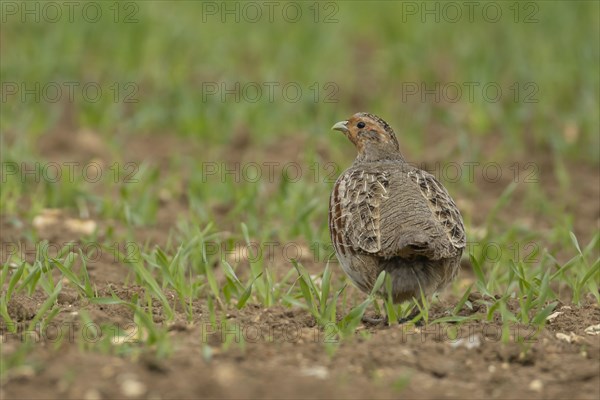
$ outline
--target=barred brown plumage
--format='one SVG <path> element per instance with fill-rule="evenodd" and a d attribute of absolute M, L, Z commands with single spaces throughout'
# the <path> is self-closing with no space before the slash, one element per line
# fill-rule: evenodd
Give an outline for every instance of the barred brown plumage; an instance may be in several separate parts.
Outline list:
<path fill-rule="evenodd" d="M 444 187 L 434 176 L 407 163 L 401 153 L 394 131 L 383 119 L 369 113 L 357 113 L 348 120 L 336 123 L 332 129 L 342 131 L 357 148 L 358 154 L 352 166 L 339 176 L 334 185 L 330 199 L 329 224 L 331 239 L 342 268 L 352 281 L 364 292 L 370 292 L 380 272 L 384 270 L 390 274 L 392 281 L 392 293 L 395 303 L 419 297 L 421 289 L 428 295 L 444 287 L 456 276 L 466 239 L 462 218 L 456 205 Z"/>

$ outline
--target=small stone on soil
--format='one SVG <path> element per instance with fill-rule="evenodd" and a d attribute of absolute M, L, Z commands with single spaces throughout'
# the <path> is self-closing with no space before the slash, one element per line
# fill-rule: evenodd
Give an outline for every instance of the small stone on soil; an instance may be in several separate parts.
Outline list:
<path fill-rule="evenodd" d="M 584 337 L 577 335 L 573 332 L 569 332 L 569 334 L 562 333 L 558 332 L 560 333 L 556 333 L 556 338 L 560 340 L 565 341 L 568 343 L 578 343 L 582 341 Z"/>
<path fill-rule="evenodd" d="M 600 333 L 600 324 L 596 324 L 598 325 L 593 325 L 588 327 L 585 329 L 585 333 L 589 335 L 599 335 Z"/>
<path fill-rule="evenodd" d="M 533 391 L 540 392 L 541 392 L 543 388 L 543 384 L 541 380 L 537 379 L 534 380 L 529 383 L 529 389 Z"/>
<path fill-rule="evenodd" d="M 124 396 L 129 397 L 140 397 L 146 393 L 146 386 L 141 382 L 136 379 L 132 378 L 124 379 L 121 385 L 121 390 Z"/>
<path fill-rule="evenodd" d="M 472 338 L 466 339 L 462 338 L 450 343 L 452 348 L 464 347 L 470 350 L 476 348 L 480 347 L 481 343 L 479 336 L 473 336 Z"/>
<path fill-rule="evenodd" d="M 320 379 L 325 379 L 329 376 L 329 372 L 326 367 L 320 366 L 316 366 L 312 367 L 306 367 L 301 370 L 301 374 L 308 376 L 316 377 Z"/>
<path fill-rule="evenodd" d="M 546 317 L 547 322 L 548 321 L 552 321 L 553 320 L 560 315 L 564 313 L 562 312 L 557 312 L 559 311 L 555 312 Z"/>

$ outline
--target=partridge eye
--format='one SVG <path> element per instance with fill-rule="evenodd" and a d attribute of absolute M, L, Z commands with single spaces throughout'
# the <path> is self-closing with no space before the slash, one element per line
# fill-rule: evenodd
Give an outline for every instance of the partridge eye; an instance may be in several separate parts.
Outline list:
<path fill-rule="evenodd" d="M 360 121 L 357 125 L 357 127 L 361 129 L 365 127 L 366 125 L 365 123 L 361 121 L 361 123 Z"/>

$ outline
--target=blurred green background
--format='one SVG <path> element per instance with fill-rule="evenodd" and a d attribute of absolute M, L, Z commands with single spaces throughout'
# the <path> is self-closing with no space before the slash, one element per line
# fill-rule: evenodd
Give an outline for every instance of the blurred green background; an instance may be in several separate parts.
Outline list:
<path fill-rule="evenodd" d="M 71 18 L 68 7 L 59 2 L 61 15 L 55 23 L 55 11 L 43 2 L 36 2 L 39 12 L 27 15 L 25 5 L 17 2 L 17 11 L 3 4 L 1 70 L 3 83 L 12 82 L 31 88 L 53 82 L 99 83 L 105 92 L 96 103 L 84 100 L 79 90 L 75 90 L 76 125 L 91 128 L 107 136 L 142 131 L 183 135 L 213 143 L 225 143 L 238 124 L 247 124 L 256 140 L 272 140 L 283 135 L 323 135 L 332 122 L 358 110 L 368 110 L 392 120 L 405 140 L 416 144 L 410 150 L 419 151 L 420 138 L 432 119 L 454 136 L 498 135 L 513 151 L 527 136 L 550 151 L 592 161 L 598 160 L 599 10 L 598 2 L 492 2 L 493 8 L 480 1 L 469 16 L 469 9 L 460 2 L 449 8 L 442 2 L 291 2 L 279 2 L 271 8 L 261 2 L 183 2 L 149 1 L 136 3 L 90 2 L 95 5 L 86 9 L 85 1 L 73 9 Z M 60 102 L 36 101 L 21 90 L 15 95 L 4 94 L 2 113 L 3 131 L 35 137 L 52 129 L 64 107 L 66 92 Z M 203 86 L 207 82 L 242 83 L 259 82 L 298 83 L 304 92 L 296 104 L 277 93 L 272 103 L 265 94 L 257 102 L 222 100 L 217 94 L 203 99 Z M 436 102 L 433 96 L 402 95 L 407 82 L 429 85 L 472 82 L 499 84 L 503 92 L 498 102 L 486 101 L 476 88 L 474 101 L 468 101 L 465 92 L 458 102 Z M 135 83 L 137 104 L 114 101 L 114 83 L 121 83 L 121 100 L 129 93 L 125 83 Z M 575 124 L 581 134 L 570 144 L 562 134 L 566 124 Z M 336 83 L 335 103 L 325 103 L 325 83 Z M 316 81 L 322 89 L 317 102 L 310 88 Z M 514 83 L 521 84 L 516 101 Z M 528 93 L 537 103 L 525 103 Z M 532 81 L 538 90 L 523 86 Z M 102 16 L 95 17 L 98 5 Z M 498 9 L 502 16 L 493 18 Z"/>
<path fill-rule="evenodd" d="M 585 164 L 596 170 L 599 164 L 599 3 L 594 1 L 477 2 L 472 8 L 460 2 L 277 2 L 270 5 L 260 2 L 147 1 L 143 2 L 81 2 L 71 8 L 60 2 L 51 7 L 45 2 L 4 2 L 2 6 L 1 57 L 2 93 L 1 127 L 3 162 L 32 162 L 53 159 L 40 148 L 40 140 L 60 132 L 75 137 L 78 132 L 91 131 L 109 151 L 106 166 L 114 160 L 127 161 L 135 151 L 138 159 L 165 159 L 167 164 L 150 161 L 139 168 L 144 182 L 120 188 L 118 201 L 110 193 L 114 184 L 99 192 L 81 179 L 56 185 L 15 182 L 3 186 L 2 214 L 34 213 L 43 207 L 92 207 L 105 217 L 121 216 L 138 225 L 156 221 L 159 187 L 188 196 L 200 223 L 213 219 L 211 206 L 225 203 L 230 218 L 243 218 L 260 231 L 260 220 L 292 222 L 290 238 L 302 232 L 307 239 L 327 240 L 325 213 L 330 181 L 306 179 L 306 185 L 286 186 L 285 178 L 276 195 L 264 190 L 264 182 L 206 186 L 201 177 L 202 162 L 223 160 L 244 162 L 291 158 L 305 166 L 332 161 L 343 167 L 352 161 L 355 152 L 342 136 L 329 132 L 331 124 L 361 110 L 379 114 L 394 127 L 408 160 L 435 162 L 495 161 L 503 164 L 536 162 L 540 173 L 550 170 L 558 190 L 535 194 L 529 208 L 545 211 L 549 217 L 562 210 L 574 187 L 584 184 L 591 176 L 579 177 L 572 164 Z M 181 147 L 168 147 L 158 139 L 151 154 L 127 147 L 128 138 L 137 136 L 180 138 Z M 476 205 L 485 188 L 463 179 L 457 185 Z M 295 222 L 303 218 L 312 220 L 312 228 L 302 231 Z M 572 227 L 573 216 L 555 217 Z M 195 151 L 185 155 L 178 150 L 187 145 Z M 240 84 L 238 95 L 224 93 Z M 242 150 L 232 152 L 231 141 Z"/>

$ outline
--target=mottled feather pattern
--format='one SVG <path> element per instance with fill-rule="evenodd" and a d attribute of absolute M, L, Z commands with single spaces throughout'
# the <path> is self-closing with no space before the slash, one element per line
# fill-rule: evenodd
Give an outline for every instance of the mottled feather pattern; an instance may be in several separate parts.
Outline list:
<path fill-rule="evenodd" d="M 429 207 L 434 215 L 447 232 L 448 238 L 454 247 L 463 249 L 466 245 L 466 237 L 461 215 L 455 203 L 446 190 L 436 179 L 433 175 L 418 169 L 414 169 L 408 173 L 411 180 L 417 184 L 423 195 L 428 202 Z"/>
<path fill-rule="evenodd" d="M 386 172 L 374 173 L 368 173 L 363 170 L 356 170 L 344 176 L 345 180 L 345 193 L 342 193 L 342 209 L 349 215 L 345 220 L 344 230 L 355 250 L 361 250 L 370 253 L 376 253 L 381 249 L 380 230 L 380 208 L 382 203 L 387 197 L 388 178 Z"/>

